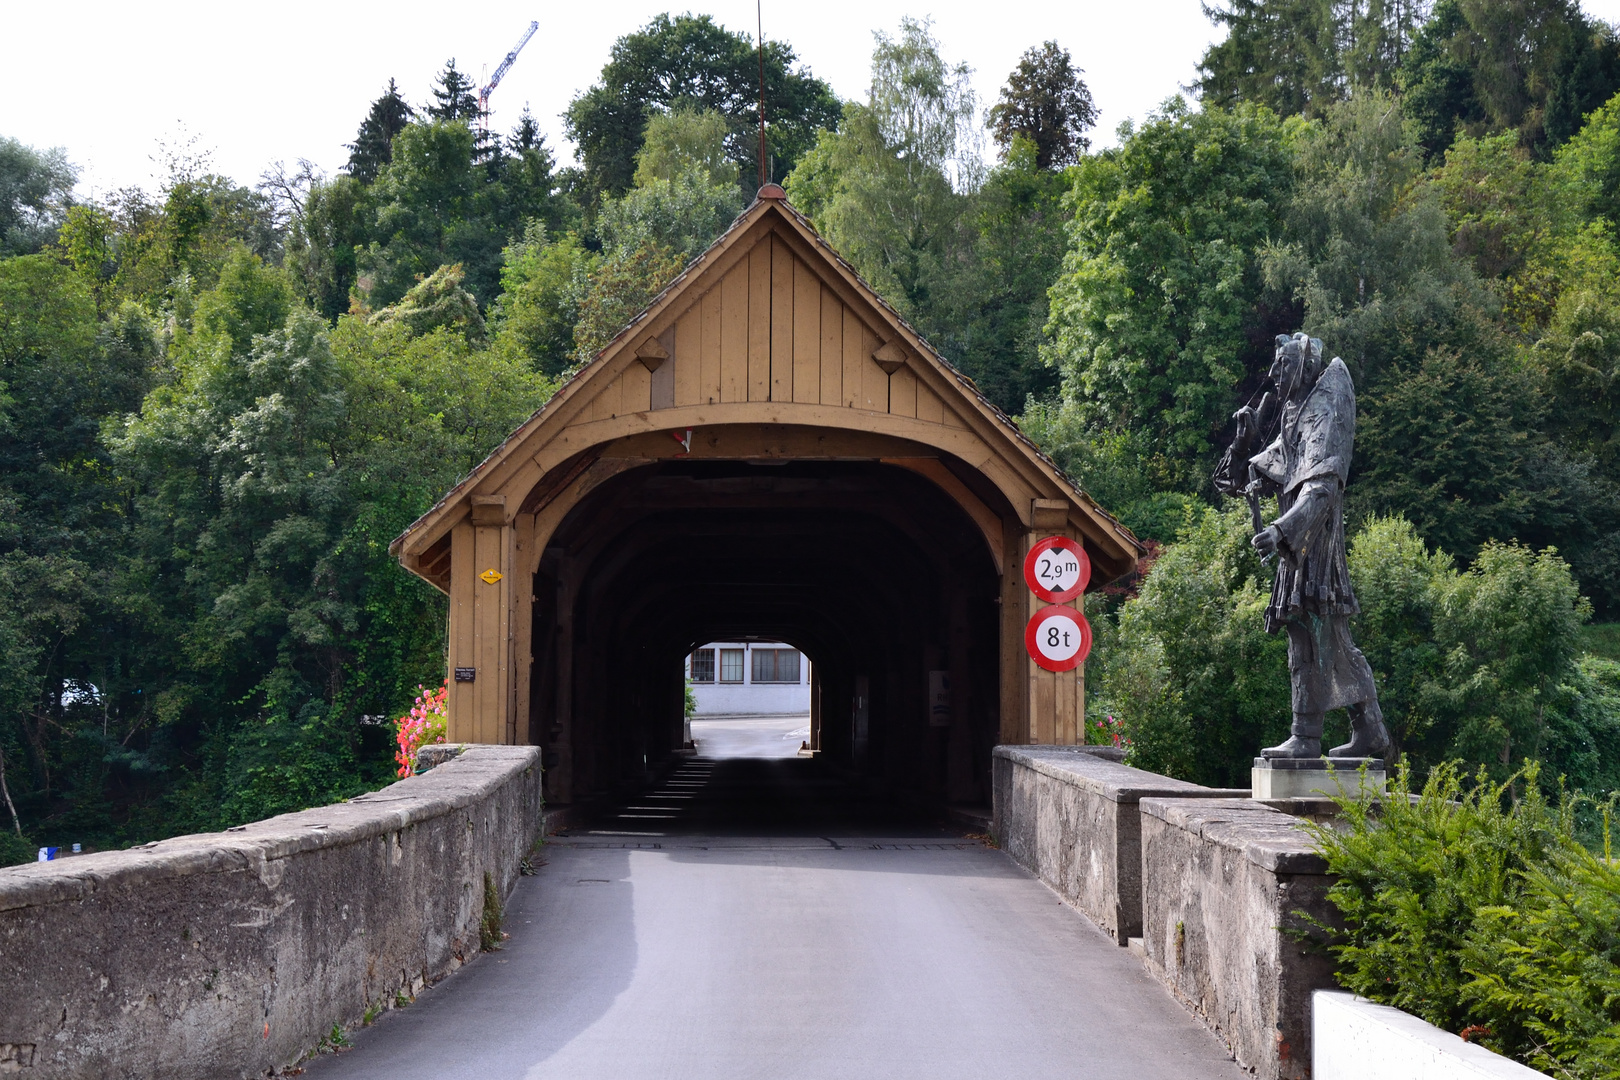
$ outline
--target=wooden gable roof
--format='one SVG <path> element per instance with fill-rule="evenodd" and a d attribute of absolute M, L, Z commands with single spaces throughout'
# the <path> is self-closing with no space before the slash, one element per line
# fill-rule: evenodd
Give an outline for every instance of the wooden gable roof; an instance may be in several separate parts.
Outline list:
<path fill-rule="evenodd" d="M 1051 528 L 1068 524 L 1087 539 L 1106 581 L 1128 569 L 1142 549 L 1135 537 L 1095 502 L 862 280 L 771 184 L 748 209 L 555 395 L 389 546 L 413 572 L 435 580 L 416 560 L 465 518 L 481 494 L 560 478 L 557 468 L 591 445 L 638 432 L 730 423 L 775 423 L 882 432 L 949 449 L 984 471 L 1014 473 L 1042 497 L 1014 509 L 1027 525 Z"/>

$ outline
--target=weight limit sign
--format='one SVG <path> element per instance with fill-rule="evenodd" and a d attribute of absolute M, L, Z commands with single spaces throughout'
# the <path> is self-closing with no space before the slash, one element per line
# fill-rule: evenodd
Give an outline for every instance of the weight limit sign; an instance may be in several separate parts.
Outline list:
<path fill-rule="evenodd" d="M 1092 630 L 1082 613 L 1068 606 L 1052 605 L 1039 610 L 1030 620 L 1026 628 L 1025 639 L 1027 652 L 1037 665 L 1049 671 L 1059 672 L 1071 670 L 1083 662 L 1089 653 L 1092 643 Z"/>
<path fill-rule="evenodd" d="M 1039 542 L 1032 547 L 1024 561 L 1024 577 L 1027 585 L 1039 599 L 1050 604 L 1064 603 L 1080 595 L 1089 582 L 1091 566 L 1089 558 L 1080 543 L 1065 537 L 1050 537 Z"/>

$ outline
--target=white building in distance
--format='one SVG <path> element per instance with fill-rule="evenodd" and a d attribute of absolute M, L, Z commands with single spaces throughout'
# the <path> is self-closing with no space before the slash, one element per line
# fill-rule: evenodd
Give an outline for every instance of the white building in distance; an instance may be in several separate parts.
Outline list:
<path fill-rule="evenodd" d="M 686 660 L 686 675 L 696 695 L 696 717 L 794 715 L 809 714 L 811 697 L 810 664 L 803 654 L 785 643 L 770 641 L 712 642 L 694 650 Z"/>

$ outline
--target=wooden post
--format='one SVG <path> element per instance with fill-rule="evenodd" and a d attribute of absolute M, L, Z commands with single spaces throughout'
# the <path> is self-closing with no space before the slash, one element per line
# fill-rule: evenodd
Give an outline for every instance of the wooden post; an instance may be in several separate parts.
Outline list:
<path fill-rule="evenodd" d="M 533 660 L 533 617 L 534 579 L 538 564 L 538 553 L 534 549 L 534 514 L 519 514 L 513 526 L 513 561 L 508 593 L 512 603 L 510 626 L 514 688 L 505 741 L 510 744 L 527 744 L 537 742 L 536 734 L 530 730 Z"/>
<path fill-rule="evenodd" d="M 1040 667 L 1029 658 L 1023 644 L 1023 632 L 1028 620 L 1045 605 L 1022 581 L 1023 559 L 1033 545 L 1043 539 L 1056 535 L 1081 540 L 1080 535 L 1068 524 L 1068 503 L 1063 500 L 1034 499 L 1031 506 L 1032 530 L 1025 534 L 1015 560 L 1008 559 L 1007 577 L 1016 581 L 1021 617 L 1016 633 L 1017 648 L 1028 683 L 1027 714 L 1022 741 L 1033 744 L 1076 745 L 1084 742 L 1084 685 L 1083 664 L 1067 672 L 1050 672 Z"/>
<path fill-rule="evenodd" d="M 556 624 L 555 662 L 556 667 L 554 712 L 551 726 L 559 732 L 550 742 L 557 761 L 547 771 L 546 795 L 550 801 L 566 804 L 572 801 L 575 742 L 573 728 L 575 663 L 574 650 L 574 617 L 580 575 L 574 558 L 566 556 L 559 560 L 554 608 Z"/>
<path fill-rule="evenodd" d="M 972 706 L 978 695 L 972 678 L 970 629 L 967 594 L 958 587 L 951 596 L 949 616 L 948 662 L 951 684 L 951 720 L 947 749 L 947 798 L 954 803 L 977 802 L 978 792 L 973 766 Z"/>
<path fill-rule="evenodd" d="M 449 704 L 449 737 L 452 742 L 503 743 L 515 741 L 516 681 L 514 677 L 513 589 L 522 575 L 515 572 L 515 531 L 506 520 L 504 496 L 473 496 L 470 517 L 453 528 L 450 630 L 450 660 L 452 687 Z M 470 669 L 471 680 L 460 677 Z"/>
<path fill-rule="evenodd" d="M 1030 542 L 1026 531 L 1018 519 L 1009 517 L 1003 523 L 1005 542 L 1001 594 L 1000 663 L 1001 670 L 1000 743 L 1019 746 L 1030 742 L 1029 710 L 1030 688 L 1029 669 L 1033 666 L 1028 660 L 1022 638 L 1029 613 L 1027 600 L 1029 592 L 1022 580 L 1022 562 Z"/>
<path fill-rule="evenodd" d="M 476 587 L 480 584 L 475 567 L 474 528 L 469 518 L 465 519 L 452 528 L 448 666 L 450 692 L 448 696 L 448 741 L 457 743 L 477 741 L 475 725 L 477 713 L 476 691 L 478 681 L 466 681 L 459 677 L 458 672 L 476 665 L 475 634 Z"/>

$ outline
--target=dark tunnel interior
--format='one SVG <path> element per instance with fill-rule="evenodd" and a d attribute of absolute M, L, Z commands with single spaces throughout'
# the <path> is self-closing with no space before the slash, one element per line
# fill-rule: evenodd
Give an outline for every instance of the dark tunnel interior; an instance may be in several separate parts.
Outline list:
<path fill-rule="evenodd" d="M 902 467 L 870 461 L 674 461 L 632 468 L 600 484 L 568 513 L 541 554 L 535 578 L 529 740 L 545 749 L 548 801 L 563 804 L 632 787 L 684 746 L 683 658 L 706 641 L 756 637 L 784 641 L 803 651 L 812 663 L 810 744 L 818 756 L 874 787 L 930 802 L 972 804 L 988 802 L 990 755 L 999 731 L 999 577 L 984 534 L 952 499 L 931 481 Z M 948 672 L 949 707 L 929 700 L 929 672 Z M 973 470 L 951 461 L 952 470 L 968 478 Z"/>

